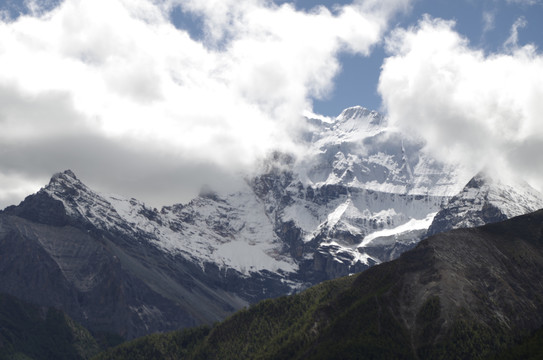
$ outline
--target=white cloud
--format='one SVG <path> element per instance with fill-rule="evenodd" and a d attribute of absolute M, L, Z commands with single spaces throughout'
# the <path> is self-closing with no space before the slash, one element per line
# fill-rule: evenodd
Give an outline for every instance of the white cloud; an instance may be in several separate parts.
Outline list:
<path fill-rule="evenodd" d="M 416 132 L 427 140 L 429 150 L 441 157 L 465 163 L 473 171 L 489 166 L 496 167 L 506 174 L 518 174 L 529 180 L 537 187 L 543 189 L 543 164 L 538 158 L 543 150 L 543 106 L 540 100 L 543 95 L 543 56 L 532 46 L 517 47 L 506 52 L 486 55 L 481 51 L 471 48 L 467 40 L 455 32 L 453 22 L 426 17 L 414 28 L 396 30 L 388 41 L 387 46 L 391 55 L 384 63 L 380 77 L 379 90 L 392 122 Z"/>
<path fill-rule="evenodd" d="M 492 30 L 495 28 L 495 24 L 496 12 L 494 11 L 484 11 L 482 15 L 483 27 L 483 35 Z"/>
<path fill-rule="evenodd" d="M 514 4 L 530 6 L 535 5 L 541 3 L 541 0 L 506 0 L 506 2 L 510 4 Z"/>
<path fill-rule="evenodd" d="M 325 96 L 333 87 L 334 76 L 339 72 L 338 54 L 344 50 L 369 55 L 372 46 L 379 42 L 390 17 L 407 6 L 408 0 L 362 1 L 330 11 L 322 6 L 309 13 L 297 11 L 289 4 L 279 6 L 265 0 L 200 0 L 196 1 L 106 0 L 66 0 L 49 13 L 30 1 L 32 15 L 0 21 L 0 102 L 8 105 L 0 108 L 1 138 L 3 146 L 13 150 L 16 146 L 30 141 L 59 146 L 43 147 L 57 149 L 83 134 L 109 143 L 125 143 L 134 149 L 145 148 L 148 153 L 164 154 L 173 161 L 169 173 L 176 167 L 195 170 L 194 164 L 216 164 L 228 169 L 241 169 L 272 149 L 294 147 L 290 137 L 301 125 L 301 113 L 311 109 L 311 99 Z M 174 28 L 167 13 L 175 6 L 181 6 L 184 11 L 199 17 L 206 29 L 206 38 L 201 42 L 192 39 L 187 32 Z M 61 170 L 67 166 L 60 160 L 51 162 L 40 174 Z M 10 171 L 32 174 L 27 165 L 10 162 Z M 73 151 L 82 159 L 79 166 L 84 169 L 83 161 L 91 147 Z M 128 156 L 136 151 L 121 152 Z"/>
<path fill-rule="evenodd" d="M 527 23 L 524 17 L 519 17 L 513 24 L 511 28 L 510 35 L 506 41 L 504 43 L 503 48 L 509 50 L 513 50 L 517 48 L 518 46 L 518 30 L 527 26 Z"/>

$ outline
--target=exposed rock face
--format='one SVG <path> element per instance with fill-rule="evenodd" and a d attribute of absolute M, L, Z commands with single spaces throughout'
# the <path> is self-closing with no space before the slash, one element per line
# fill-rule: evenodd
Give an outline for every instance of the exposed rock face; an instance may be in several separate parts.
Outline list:
<path fill-rule="evenodd" d="M 29 196 L 18 206 L 11 206 L 5 209 L 4 212 L 18 216 L 40 224 L 49 224 L 53 226 L 63 226 L 68 224 L 71 220 L 66 211 L 62 202 L 51 197 L 47 193 L 41 192 L 34 195 Z"/>
<path fill-rule="evenodd" d="M 69 225 L 60 227 L 36 223 L 14 216 L 0 215 L 0 250 L 3 258 L 0 264 L 0 291 L 11 294 L 29 302 L 62 309 L 78 321 L 92 330 L 114 332 L 130 338 L 158 331 L 163 331 L 217 321 L 247 303 L 242 299 L 215 286 L 212 281 L 207 281 L 201 270 L 192 264 L 185 261 L 165 256 L 152 246 L 103 234 L 94 233 Z"/>

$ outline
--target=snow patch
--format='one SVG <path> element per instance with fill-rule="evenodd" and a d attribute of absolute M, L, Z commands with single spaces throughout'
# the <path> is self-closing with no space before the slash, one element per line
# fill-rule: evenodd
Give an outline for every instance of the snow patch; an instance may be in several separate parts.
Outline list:
<path fill-rule="evenodd" d="M 364 238 L 363 242 L 358 245 L 358 247 L 365 247 L 369 245 L 376 239 L 383 237 L 388 237 L 405 233 L 418 230 L 426 230 L 431 224 L 437 212 L 428 214 L 424 219 L 412 219 L 407 222 L 406 223 L 396 227 L 395 228 L 385 229 L 371 233 Z"/>

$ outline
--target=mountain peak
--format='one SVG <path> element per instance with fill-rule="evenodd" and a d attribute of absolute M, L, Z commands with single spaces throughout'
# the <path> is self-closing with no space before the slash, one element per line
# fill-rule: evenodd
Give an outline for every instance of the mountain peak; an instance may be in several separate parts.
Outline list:
<path fill-rule="evenodd" d="M 491 178 L 483 171 L 481 171 L 478 173 L 466 184 L 465 189 L 479 189 L 490 182 L 491 182 Z"/>
<path fill-rule="evenodd" d="M 338 117 L 339 118 L 349 118 L 366 116 L 370 114 L 371 112 L 370 110 L 364 107 L 360 106 L 355 106 L 344 109 Z"/>
<path fill-rule="evenodd" d="M 77 178 L 73 171 L 69 170 L 64 170 L 66 171 L 56 173 L 52 176 L 50 182 L 43 190 L 48 193 L 54 197 L 60 198 L 64 198 L 76 196 L 80 192 L 88 192 L 90 189 Z"/>
<path fill-rule="evenodd" d="M 77 178 L 76 177 L 75 173 L 72 170 L 68 169 L 61 173 L 67 176 L 69 176 L 73 178 Z"/>
<path fill-rule="evenodd" d="M 343 121 L 352 119 L 365 118 L 369 118 L 371 123 L 375 125 L 379 125 L 383 117 L 378 112 L 374 110 L 370 110 L 364 107 L 360 106 L 352 106 L 354 107 L 347 108 L 341 112 L 341 113 L 337 118 L 337 120 L 343 120 Z"/>
<path fill-rule="evenodd" d="M 77 178 L 73 171 L 69 170 L 56 173 L 51 177 L 49 184 L 36 193 L 28 196 L 17 206 L 11 206 L 5 209 L 4 213 L 16 216 L 39 223 L 57 226 L 63 226 L 71 222 L 68 215 L 76 212 L 69 207 L 75 197 L 79 197 L 81 192 L 88 192 L 88 188 Z"/>
<path fill-rule="evenodd" d="M 437 213 L 428 231 L 427 236 L 457 228 L 463 228 L 480 226 L 486 224 L 501 221 L 516 216 L 535 211 L 543 207 L 543 196 L 522 180 L 508 179 L 511 184 L 506 183 L 489 175 L 487 171 L 483 170 L 476 174 L 457 195 L 455 195 L 443 209 Z"/>
<path fill-rule="evenodd" d="M 64 171 L 56 173 L 51 177 L 50 184 L 59 180 L 66 180 L 79 181 L 75 174 L 72 170 L 68 169 Z"/>

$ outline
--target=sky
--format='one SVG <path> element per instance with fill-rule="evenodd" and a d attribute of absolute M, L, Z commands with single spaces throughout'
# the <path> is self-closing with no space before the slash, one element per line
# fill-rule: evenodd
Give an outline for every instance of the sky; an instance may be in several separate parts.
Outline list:
<path fill-rule="evenodd" d="M 358 105 L 383 112 L 391 124 L 425 138 L 428 150 L 445 161 L 459 161 L 475 169 L 492 164 L 499 172 L 516 174 L 543 191 L 543 54 L 543 0 L 357 0 L 353 1 L 189 0 L 44 0 L 38 1 L 0 0 L 0 208 L 17 203 L 46 184 L 53 173 L 71 168 L 86 184 L 100 191 L 135 197 L 157 207 L 187 201 L 196 195 L 204 183 L 219 190 L 228 189 L 240 173 L 247 171 L 273 150 L 300 151 L 294 137 L 306 126 L 301 114 L 314 113 L 334 118 L 345 108 Z"/>

